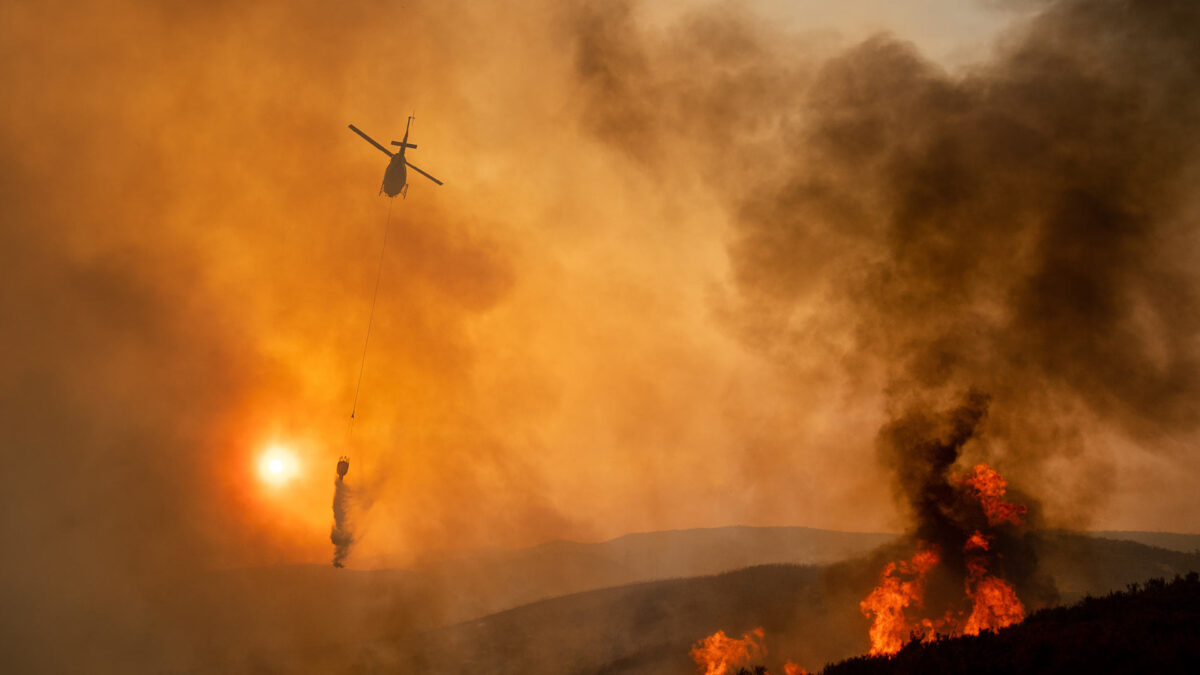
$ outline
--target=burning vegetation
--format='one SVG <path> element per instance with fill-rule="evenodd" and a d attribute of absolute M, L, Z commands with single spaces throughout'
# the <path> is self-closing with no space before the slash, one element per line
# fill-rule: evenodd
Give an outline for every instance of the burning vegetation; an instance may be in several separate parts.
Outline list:
<path fill-rule="evenodd" d="M 915 407 L 883 427 L 878 438 L 880 457 L 893 471 L 896 493 L 912 517 L 911 539 L 914 550 L 910 557 L 885 563 L 876 586 L 858 605 L 869 620 L 869 655 L 895 655 L 910 641 L 932 642 L 942 637 L 979 634 L 1020 623 L 1027 614 L 1026 603 L 1017 592 L 1020 587 L 1039 607 L 1055 600 L 1053 586 L 1036 575 L 1037 562 L 1028 523 L 1032 516 L 1030 506 L 1012 499 L 1006 479 L 987 463 L 968 464 L 969 470 L 961 469 L 965 447 L 975 454 L 990 402 L 989 396 L 972 390 L 946 412 L 931 412 L 930 405 Z M 719 631 L 698 644 L 691 653 L 704 675 L 720 675 L 766 653 L 761 644 L 765 634 L 761 628 L 737 641 Z M 790 675 L 805 672 L 790 660 L 784 670 Z"/>
<path fill-rule="evenodd" d="M 1007 481 L 989 464 L 977 463 L 967 475 L 959 475 L 954 468 L 967 444 L 975 438 L 986 417 L 990 398 L 978 392 L 969 392 L 958 406 L 940 416 L 922 409 L 900 416 L 880 433 L 880 456 L 893 467 L 897 478 L 896 489 L 913 516 L 916 552 L 910 560 L 891 562 L 883 568 L 878 586 L 859 604 L 863 614 L 870 618 L 870 655 L 895 655 L 912 636 L 928 642 L 941 636 L 976 635 L 985 630 L 996 630 L 1022 621 L 1027 611 L 1014 586 L 1016 580 L 1036 588 L 1033 572 L 1036 565 L 1025 524 L 1030 508 L 1009 500 Z M 1034 588 L 1039 597 L 1053 594 Z"/>
<path fill-rule="evenodd" d="M 962 546 L 964 598 L 970 609 L 949 609 L 939 618 L 932 618 L 924 611 L 925 577 L 941 560 L 936 548 L 921 542 L 912 560 L 887 563 L 883 571 L 880 583 L 860 605 L 864 614 L 873 620 L 870 630 L 871 655 L 889 655 L 898 652 L 911 636 L 917 635 L 927 642 L 944 635 L 976 635 L 985 630 L 996 630 L 1019 622 L 1025 617 L 1025 608 L 1012 586 L 1005 580 L 988 572 L 993 553 L 991 542 L 994 536 L 977 529 L 968 536 Z M 1019 526 L 1026 507 L 1002 500 L 1007 486 L 998 472 L 985 464 L 975 466 L 973 475 L 959 481 L 959 487 L 978 497 L 989 526 Z"/>
<path fill-rule="evenodd" d="M 689 653 L 698 666 L 701 675 L 726 675 L 736 671 L 732 670 L 764 655 L 765 651 L 762 642 L 765 634 L 763 628 L 759 627 L 737 639 L 727 636 L 722 629 L 697 643 Z"/>
<path fill-rule="evenodd" d="M 823 670 L 824 675 L 880 675 L 900 672 L 909 673 L 971 674 L 983 672 L 1004 673 L 1117 672 L 1192 673 L 1200 657 L 1200 642 L 1196 638 L 1196 628 L 1200 623 L 1200 579 L 1195 572 L 1171 581 L 1152 579 L 1143 585 L 1129 584 L 1126 592 L 1113 592 L 1101 597 L 1090 597 L 1072 606 L 1040 610 L 1019 624 L 998 633 L 929 642 L 911 642 L 889 659 L 860 656 L 830 665 Z"/>

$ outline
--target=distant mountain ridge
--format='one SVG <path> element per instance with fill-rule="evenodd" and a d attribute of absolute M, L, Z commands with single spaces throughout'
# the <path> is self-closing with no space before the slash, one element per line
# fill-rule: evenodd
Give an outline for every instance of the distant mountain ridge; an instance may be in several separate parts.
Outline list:
<path fill-rule="evenodd" d="M 160 670 L 168 672 L 370 672 L 398 670 L 479 675 L 555 673 L 693 673 L 687 650 L 697 640 L 719 629 L 734 634 L 765 626 L 773 657 L 794 659 L 811 669 L 864 651 L 866 623 L 857 606 L 899 541 L 893 534 L 835 532 L 796 527 L 733 527 L 633 534 L 598 543 L 552 542 L 522 550 L 487 553 L 407 570 L 337 570 L 325 565 L 301 565 L 214 572 L 159 590 L 147 600 L 168 633 L 174 629 L 185 644 L 202 635 L 207 648 L 194 653 L 175 651 Z M 1200 556 L 1085 534 L 1050 532 L 1041 556 L 1058 584 L 1063 602 L 1200 567 Z"/>
<path fill-rule="evenodd" d="M 841 532 L 800 527 L 727 527 L 630 534 L 597 544 L 559 541 L 512 551 L 495 551 L 404 569 L 353 570 L 321 565 L 292 565 L 213 572 L 157 592 L 151 603 L 182 634 L 205 634 L 213 646 L 206 653 L 190 656 L 201 663 L 200 671 L 227 671 L 257 668 L 295 672 L 336 672 L 342 669 L 345 646 L 396 636 L 421 634 L 543 600 L 594 590 L 676 578 L 709 575 L 766 562 L 824 564 L 865 554 L 895 537 L 889 534 Z M 186 670 L 170 663 L 171 670 Z"/>
<path fill-rule="evenodd" d="M 860 556 L 896 538 L 896 534 L 844 532 L 802 527 L 765 527 L 733 526 L 630 534 L 598 543 L 554 541 L 529 548 L 442 561 L 415 568 L 414 572 L 428 577 L 432 583 L 463 583 L 479 601 L 473 611 L 481 615 L 533 601 L 588 590 L 647 581 L 708 575 L 764 564 L 825 564 Z M 502 583 L 507 592 L 497 596 L 496 585 Z"/>
<path fill-rule="evenodd" d="M 1095 537 L 1116 540 L 1131 541 L 1164 549 L 1187 553 L 1200 552 L 1200 534 L 1185 534 L 1166 532 L 1129 531 L 1091 531 L 1086 534 Z"/>

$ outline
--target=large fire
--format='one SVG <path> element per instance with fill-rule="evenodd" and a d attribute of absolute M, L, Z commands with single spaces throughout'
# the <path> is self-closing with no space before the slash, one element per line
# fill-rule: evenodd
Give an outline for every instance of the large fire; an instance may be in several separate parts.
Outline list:
<path fill-rule="evenodd" d="M 937 553 L 931 549 L 922 548 L 908 561 L 890 562 L 885 566 L 880 583 L 860 605 L 863 612 L 869 616 L 874 615 L 874 620 L 869 632 L 871 643 L 871 654 L 889 654 L 898 652 L 914 629 L 905 618 L 905 609 L 911 606 L 922 607 L 925 575 L 939 560 Z"/>
<path fill-rule="evenodd" d="M 968 476 L 947 481 L 965 504 L 974 504 L 952 530 L 968 522 L 979 528 L 967 528 L 950 539 L 962 554 L 963 597 L 940 616 L 930 616 L 925 603 L 928 576 L 944 563 L 943 549 L 929 542 L 918 542 L 917 551 L 910 559 L 888 562 L 881 572 L 879 585 L 859 604 L 863 614 L 872 619 L 869 635 L 872 656 L 896 654 L 913 636 L 927 642 L 943 636 L 976 635 L 983 631 L 999 629 L 1023 621 L 1026 610 L 1011 583 L 989 571 L 1000 555 L 996 544 L 1022 524 L 1027 508 L 1023 505 L 1006 501 L 1007 483 L 999 473 L 985 464 L 978 464 Z M 758 628 L 739 639 L 731 638 L 720 630 L 697 643 L 690 653 L 704 675 L 727 675 L 733 670 L 765 654 L 763 628 Z M 784 664 L 785 675 L 805 675 L 805 670 L 790 660 Z"/>
<path fill-rule="evenodd" d="M 873 619 L 869 633 L 872 655 L 891 655 L 899 651 L 910 636 L 919 635 L 926 641 L 936 639 L 938 635 L 976 635 L 985 630 L 995 630 L 1023 621 L 1026 609 L 1011 585 L 1000 577 L 989 574 L 989 565 L 993 558 L 992 536 L 976 529 L 965 539 L 962 548 L 965 569 L 964 588 L 965 599 L 970 602 L 970 612 L 949 610 L 942 618 L 916 617 L 916 610 L 924 610 L 925 576 L 941 561 L 937 550 L 922 542 L 911 560 L 888 563 L 883 570 L 880 583 L 860 604 L 863 613 Z M 995 470 L 985 464 L 975 466 L 972 474 L 957 483 L 979 502 L 988 526 L 1019 526 L 1027 508 L 1004 500 L 1008 483 Z"/>
<path fill-rule="evenodd" d="M 1022 621 L 1026 610 L 1012 587 L 1005 581 L 993 576 L 987 576 L 977 582 L 969 594 L 973 602 L 972 611 L 962 629 L 963 634 L 976 635 L 984 630 L 996 630 Z"/>
<path fill-rule="evenodd" d="M 731 638 L 720 630 L 697 643 L 689 652 L 703 675 L 727 675 L 731 670 L 765 654 L 765 650 L 762 643 L 765 634 L 761 626 L 744 635 L 742 639 Z"/>

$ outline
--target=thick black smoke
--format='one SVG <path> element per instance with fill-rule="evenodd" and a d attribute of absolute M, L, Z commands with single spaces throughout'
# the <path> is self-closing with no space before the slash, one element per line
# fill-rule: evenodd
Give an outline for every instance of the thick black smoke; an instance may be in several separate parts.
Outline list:
<path fill-rule="evenodd" d="M 991 432 L 1012 439 L 1016 453 L 1039 453 L 1055 449 L 1022 447 L 1022 428 L 1046 429 L 1068 423 L 1061 411 L 1079 408 L 1138 435 L 1195 429 L 1200 398 L 1200 308 L 1195 291 L 1195 201 L 1190 186 L 1198 155 L 1200 50 L 1194 37 L 1200 25 L 1200 8 L 1194 2 L 1057 2 L 998 60 L 957 78 L 921 58 L 911 47 L 888 38 L 876 38 L 825 64 L 808 94 L 795 150 L 802 159 L 782 183 L 747 202 L 733 251 L 739 282 L 748 291 L 765 292 L 771 303 L 833 302 L 856 323 L 854 351 L 882 361 L 893 403 L 906 408 L 913 397 L 941 397 L 975 387 L 993 396 Z M 813 248 L 829 254 L 827 260 L 812 262 Z"/>
<path fill-rule="evenodd" d="M 986 560 L 986 572 L 1012 583 L 1025 603 L 1036 609 L 1058 600 L 1053 581 L 1037 570 L 1036 537 L 1031 531 L 1039 516 L 1037 505 L 1018 493 L 1002 495 L 1017 515 L 1011 521 L 990 517 L 977 489 L 967 481 L 976 474 L 960 463 L 964 450 L 983 426 L 988 413 L 990 398 L 979 391 L 969 391 L 958 404 L 944 411 L 931 411 L 922 405 L 898 416 L 880 430 L 878 441 L 880 457 L 894 472 L 897 493 L 902 496 L 912 517 L 912 536 L 921 546 L 936 551 L 940 562 L 929 577 L 927 608 L 931 617 L 962 609 L 964 585 L 970 577 L 967 559 Z M 986 550 L 968 550 L 968 540 L 977 533 L 987 538 Z"/>
<path fill-rule="evenodd" d="M 1200 4 L 1186 0 L 1074 0 L 1051 3 L 1005 40 L 993 60 L 955 74 L 922 57 L 912 45 L 883 34 L 808 67 L 790 57 L 783 36 L 748 19 L 718 15 L 694 20 L 664 42 L 626 37 L 627 20 L 590 16 L 580 23 L 580 73 L 596 88 L 595 128 L 619 146 L 667 148 L 673 139 L 697 148 L 703 166 L 721 167 L 714 189 L 729 196 L 735 216 L 730 254 L 741 306 L 734 324 L 746 338 L 818 388 L 833 363 L 864 401 L 883 394 L 889 417 L 896 421 L 954 407 L 967 391 L 985 392 L 991 402 L 971 452 L 1016 478 L 1051 484 L 1041 470 L 1047 458 L 1084 457 L 1089 437 L 1111 433 L 1152 449 L 1173 435 L 1194 432 L 1200 417 L 1200 300 L 1197 296 L 1197 159 L 1200 155 Z M 1084 511 L 1103 494 L 1108 468 L 1093 452 L 1087 463 L 1055 481 L 1054 499 Z M 924 456 L 897 457 L 884 457 L 903 479 Z M 709 135 L 720 129 L 720 141 L 703 143 L 697 129 Z"/>

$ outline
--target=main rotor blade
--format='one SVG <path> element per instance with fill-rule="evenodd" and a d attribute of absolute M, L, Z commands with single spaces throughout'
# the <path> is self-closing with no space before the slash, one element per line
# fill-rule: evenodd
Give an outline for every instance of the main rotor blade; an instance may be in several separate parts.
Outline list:
<path fill-rule="evenodd" d="M 443 185 L 443 182 L 437 179 L 414 165 L 406 160 L 405 161 L 406 165 L 411 168 L 432 181 L 439 185 Z"/>
<path fill-rule="evenodd" d="M 393 153 L 360 130 L 352 124 L 348 125 L 349 129 L 356 133 L 368 142 L 390 157 L 393 156 Z"/>

